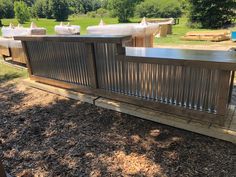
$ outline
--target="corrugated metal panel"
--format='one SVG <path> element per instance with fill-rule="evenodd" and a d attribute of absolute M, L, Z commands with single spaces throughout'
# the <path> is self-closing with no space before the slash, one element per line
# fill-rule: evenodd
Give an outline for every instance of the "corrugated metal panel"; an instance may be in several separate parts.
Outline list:
<path fill-rule="evenodd" d="M 28 41 L 27 46 L 28 50 L 31 61 L 30 61 L 34 75 L 67 82 L 72 83 L 88 86 L 90 85 L 86 60 L 86 49 L 84 43 L 63 42 L 57 43 L 59 42 L 32 42 Z"/>
<path fill-rule="evenodd" d="M 167 104 L 179 106 L 211 113 L 217 113 L 216 107 L 219 89 L 218 90 L 219 70 L 210 70 L 201 68 L 197 68 L 178 66 L 169 65 L 151 64 L 128 62 L 117 60 L 115 58 L 116 49 L 114 44 L 95 44 L 95 51 L 97 70 L 99 88 L 118 93 L 139 97 L 146 100 L 150 100 Z"/>

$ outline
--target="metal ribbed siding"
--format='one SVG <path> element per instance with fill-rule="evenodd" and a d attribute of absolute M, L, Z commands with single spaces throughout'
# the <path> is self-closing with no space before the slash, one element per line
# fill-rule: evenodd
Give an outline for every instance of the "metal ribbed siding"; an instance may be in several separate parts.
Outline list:
<path fill-rule="evenodd" d="M 67 82 L 86 86 L 90 86 L 90 80 L 88 74 L 86 59 L 86 49 L 84 43 L 72 42 L 32 42 L 27 42 L 27 47 L 29 52 L 29 56 L 31 59 L 30 63 L 32 67 L 33 75 L 54 79 Z"/>
<path fill-rule="evenodd" d="M 166 104 L 184 107 L 191 109 L 209 112 L 212 113 L 217 113 L 217 100 L 219 92 L 218 84 L 219 78 L 219 70 L 212 70 L 201 68 L 196 68 L 180 66 L 168 65 L 127 62 L 115 59 L 116 47 L 114 44 L 95 44 L 95 51 L 97 70 L 98 84 L 99 88 L 109 91 L 137 97 L 147 100 L 150 100 Z"/>

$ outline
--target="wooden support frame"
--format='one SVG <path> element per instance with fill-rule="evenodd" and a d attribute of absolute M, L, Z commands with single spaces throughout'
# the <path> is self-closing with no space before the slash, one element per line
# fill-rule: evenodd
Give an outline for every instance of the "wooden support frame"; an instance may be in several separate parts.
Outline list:
<path fill-rule="evenodd" d="M 231 71 L 227 71 L 223 70 L 220 73 L 220 77 L 219 84 L 220 88 L 219 89 L 218 106 L 217 104 L 219 114 L 224 115 L 227 109 L 229 94 L 230 96 L 231 79 Z"/>
<path fill-rule="evenodd" d="M 130 97 L 130 96 L 117 93 L 115 93 L 101 89 L 98 89 L 81 86 L 75 84 L 63 82 L 41 77 L 31 75 L 30 79 L 37 82 L 47 84 L 53 86 L 83 93 L 88 94 L 95 96 L 100 96 L 114 100 L 119 101 L 126 103 L 128 103 L 142 107 L 160 111 L 170 114 L 189 117 L 187 118 L 197 119 L 201 118 L 209 122 L 213 121 L 213 120 L 220 125 L 223 123 L 224 115 L 210 114 L 211 113 L 200 112 L 196 110 L 183 108 L 184 107 L 179 107 L 161 103 L 140 99 L 142 98 L 134 97 Z"/>
<path fill-rule="evenodd" d="M 22 39 L 23 43 L 22 44 L 27 57 L 27 65 L 29 69 L 30 78 L 35 81 L 63 88 L 93 95 L 133 104 L 139 106 L 172 114 L 184 116 L 195 119 L 206 119 L 210 121 L 214 120 L 221 124 L 227 112 L 227 109 L 230 93 L 232 89 L 232 73 L 236 68 L 236 61 L 231 53 L 222 52 L 218 52 L 219 57 L 204 61 L 205 58 L 200 57 L 209 57 L 214 54 L 205 51 L 200 53 L 197 50 L 195 54 L 188 51 L 171 51 L 171 49 L 162 52 L 161 49 L 146 49 L 142 48 L 128 49 L 128 55 L 126 49 L 123 47 L 124 43 L 131 40 L 131 37 L 123 36 L 116 37 L 92 36 L 95 38 L 85 36 L 81 37 L 65 37 L 61 36 L 41 37 L 37 36 L 37 37 L 19 37 L 16 39 Z M 110 50 L 115 53 L 106 55 L 106 62 L 102 62 L 109 67 L 114 68 L 113 64 L 118 61 L 121 63 L 120 67 L 126 67 L 129 61 L 131 63 L 155 65 L 159 64 L 165 66 L 165 65 L 186 67 L 187 68 L 204 68 L 210 72 L 215 71 L 219 71 L 219 79 L 218 83 L 219 89 L 219 93 L 217 97 L 218 102 L 217 106 L 217 113 L 207 112 L 206 110 L 200 111 L 197 109 L 187 106 L 172 103 L 162 102 L 152 99 L 146 99 L 142 97 L 126 94 L 112 90 L 107 85 L 106 89 L 97 82 L 100 75 L 106 77 L 100 67 L 99 72 L 96 61 L 95 43 L 105 43 L 104 47 L 115 43 L 115 50 Z M 87 69 L 89 72 L 89 77 L 90 83 L 87 85 L 76 84 L 72 81 L 66 80 L 55 79 L 38 75 L 32 70 L 31 59 L 28 52 L 28 41 L 36 41 L 42 43 L 46 41 L 47 43 L 51 41 L 55 44 L 63 42 L 65 46 L 67 42 L 85 44 L 85 53 Z M 115 55 L 116 60 L 108 61 L 110 56 L 114 56 Z M 166 59 L 162 53 L 164 52 L 169 55 Z M 220 58 L 224 59 L 227 56 L 227 61 L 225 62 L 220 60 Z M 110 48 L 104 48 L 103 52 L 108 50 Z M 127 71 L 123 68 L 122 73 Z M 178 59 L 176 55 L 181 55 Z M 111 84 L 109 80 L 107 84 Z M 130 49 L 134 52 L 129 52 Z M 102 60 L 101 55 L 99 60 Z M 141 55 L 138 53 L 142 51 Z M 111 72 L 112 68 L 108 71 Z M 113 77 L 112 75 L 107 77 Z M 61 54 L 60 56 L 65 56 Z"/>

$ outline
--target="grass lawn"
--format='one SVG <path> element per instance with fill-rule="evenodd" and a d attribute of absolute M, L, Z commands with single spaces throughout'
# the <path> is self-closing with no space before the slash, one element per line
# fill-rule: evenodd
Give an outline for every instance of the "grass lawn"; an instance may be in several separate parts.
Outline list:
<path fill-rule="evenodd" d="M 162 45 L 162 44 L 166 45 L 179 44 L 187 44 L 191 45 L 198 44 L 209 44 L 212 42 L 208 41 L 186 41 L 179 39 L 183 36 L 188 32 L 191 31 L 208 31 L 208 29 L 193 29 L 188 27 L 187 24 L 187 18 L 181 18 L 180 21 L 181 22 L 177 25 L 173 25 L 173 34 L 171 35 L 166 36 L 168 37 L 155 38 L 155 44 Z"/>
<path fill-rule="evenodd" d="M 173 34 L 166 37 L 159 38 L 155 38 L 155 44 L 160 45 L 175 45 L 182 44 L 191 45 L 200 44 L 198 45 L 205 44 L 210 44 L 213 42 L 203 41 L 184 41 L 180 40 L 180 37 L 185 35 L 187 32 L 192 31 L 205 31 L 210 29 L 194 29 L 187 27 L 187 18 L 180 18 L 180 24 L 176 25 L 173 26 Z M 86 34 L 86 28 L 89 26 L 94 25 L 98 25 L 99 23 L 101 18 L 98 17 L 94 18 L 89 17 L 85 16 L 71 16 L 68 21 L 70 24 L 75 25 L 80 25 L 81 27 L 81 34 Z M 31 19 L 40 27 L 46 27 L 48 35 L 49 34 L 55 34 L 54 31 L 54 26 L 59 24 L 59 22 L 57 22 L 53 19 Z M 113 18 L 105 17 L 103 19 L 106 24 L 114 24 L 118 23 L 118 22 L 117 18 Z M 13 23 L 15 25 L 19 24 L 18 23 L 16 19 L 3 19 L 2 21 L 5 26 L 9 26 L 9 23 Z M 134 18 L 136 19 L 131 19 L 131 22 L 137 22 L 142 20 L 140 19 Z M 28 27 L 30 26 L 30 22 L 26 22 L 23 26 Z"/>
<path fill-rule="evenodd" d="M 18 68 L 10 66 L 4 63 L 3 62 L 1 58 L 0 59 L 0 82 L 8 81 L 9 80 L 19 78 L 26 78 L 28 74 L 27 75 L 27 70 L 25 69 Z"/>

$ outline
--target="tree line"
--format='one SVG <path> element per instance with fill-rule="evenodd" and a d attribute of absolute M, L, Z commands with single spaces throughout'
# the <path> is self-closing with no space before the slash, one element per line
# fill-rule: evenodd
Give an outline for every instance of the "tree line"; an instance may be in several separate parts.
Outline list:
<path fill-rule="evenodd" d="M 128 22 L 131 17 L 165 18 L 171 17 L 176 18 L 185 15 L 189 17 L 189 25 L 196 27 L 211 28 L 219 28 L 234 22 L 236 15 L 236 0 L 19 0 L 0 0 L 0 18 L 17 18 L 20 23 L 28 21 L 31 17 L 36 18 L 42 18 L 55 19 L 58 21 L 64 21 L 68 19 L 69 15 L 74 14 L 86 14 L 91 17 L 108 15 L 112 17 L 118 17 L 118 22 Z"/>

